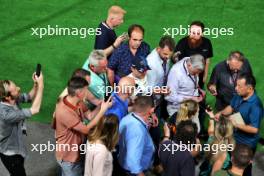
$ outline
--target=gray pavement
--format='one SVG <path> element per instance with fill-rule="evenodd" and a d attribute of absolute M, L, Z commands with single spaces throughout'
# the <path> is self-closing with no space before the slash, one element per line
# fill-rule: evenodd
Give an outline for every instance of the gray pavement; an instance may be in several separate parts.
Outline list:
<path fill-rule="evenodd" d="M 50 152 L 46 151 L 41 154 L 40 153 L 35 151 L 30 151 L 34 148 L 31 144 L 35 145 L 38 144 L 48 144 L 49 140 L 51 144 L 55 144 L 54 133 L 49 124 L 45 124 L 41 123 L 28 121 L 27 123 L 28 129 L 28 136 L 24 138 L 27 144 L 28 152 L 28 156 L 25 161 L 25 165 L 27 174 L 29 176 L 56 176 L 58 171 L 58 169 L 56 161 L 54 152 Z M 264 153 L 256 153 L 253 163 L 253 176 L 263 176 L 264 172 Z M 0 161 L 0 176 L 6 176 L 10 175 L 8 173 Z"/>

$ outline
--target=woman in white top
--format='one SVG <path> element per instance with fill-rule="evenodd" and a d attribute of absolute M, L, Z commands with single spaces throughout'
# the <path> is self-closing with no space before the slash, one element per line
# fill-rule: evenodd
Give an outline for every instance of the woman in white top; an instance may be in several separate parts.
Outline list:
<path fill-rule="evenodd" d="M 100 120 L 94 131 L 88 136 L 87 147 L 86 157 L 85 164 L 85 176 L 110 176 L 112 175 L 113 165 L 113 160 L 111 152 L 115 147 L 118 141 L 118 118 L 114 115 L 108 115 L 106 116 Z"/>

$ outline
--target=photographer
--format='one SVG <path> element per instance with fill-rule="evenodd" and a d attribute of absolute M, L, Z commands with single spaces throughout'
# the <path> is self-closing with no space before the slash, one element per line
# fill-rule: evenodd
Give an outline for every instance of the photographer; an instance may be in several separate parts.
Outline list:
<path fill-rule="evenodd" d="M 26 176 L 24 165 L 24 159 L 26 155 L 26 150 L 22 136 L 25 132 L 24 120 L 39 112 L 41 104 L 44 86 L 42 73 L 38 77 L 35 72 L 32 78 L 34 82 L 33 87 L 29 93 L 25 93 L 21 94 L 20 89 L 13 81 L 7 80 L 1 80 L 0 83 L 0 157 L 4 165 L 9 172 L 13 176 Z M 29 108 L 21 108 L 20 105 L 22 103 L 32 102 L 32 106 Z"/>

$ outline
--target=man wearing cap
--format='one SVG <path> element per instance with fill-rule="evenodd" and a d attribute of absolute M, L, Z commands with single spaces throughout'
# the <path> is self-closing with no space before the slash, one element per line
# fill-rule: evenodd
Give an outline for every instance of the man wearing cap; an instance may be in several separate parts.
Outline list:
<path fill-rule="evenodd" d="M 144 91 L 146 91 L 147 85 L 148 87 L 146 74 L 149 69 L 150 71 L 150 69 L 145 58 L 139 58 L 137 57 L 132 60 L 132 64 L 131 69 L 132 73 L 129 74 L 128 77 L 132 77 L 135 80 L 136 86 Z"/>
<path fill-rule="evenodd" d="M 115 32 L 114 29 L 115 28 L 122 24 L 123 22 L 124 15 L 126 14 L 126 11 L 119 6 L 111 6 L 108 10 L 108 16 L 106 20 L 106 21 L 100 23 L 98 27 L 101 31 L 101 33 L 100 35 L 96 35 L 94 49 L 103 49 L 108 58 L 108 60 L 111 55 L 111 54 L 114 50 L 116 48 L 126 39 L 125 35 L 121 35 L 117 37 Z"/>
<path fill-rule="evenodd" d="M 192 99 L 200 103 L 203 99 L 205 94 L 202 90 L 198 89 L 199 87 L 198 83 L 199 81 L 199 76 L 198 76 L 204 69 L 204 58 L 201 54 L 196 54 L 189 57 L 184 58 L 180 61 L 178 62 L 172 67 L 168 76 L 167 86 L 170 88 L 171 92 L 170 94 L 165 97 L 165 98 L 168 102 L 167 109 L 170 116 L 174 114 L 174 113 L 178 111 L 180 103 L 184 100 L 187 99 Z"/>
<path fill-rule="evenodd" d="M 131 68 L 132 62 L 136 57 L 141 58 L 146 58 L 146 57 L 150 52 L 150 48 L 148 44 L 143 41 L 144 33 L 144 29 L 141 25 L 135 24 L 134 24 L 129 27 L 128 31 L 129 41 L 121 44 L 113 53 L 110 58 L 108 64 L 108 68 L 107 72 L 110 85 L 114 86 L 114 82 L 118 84 L 119 79 L 130 74 L 131 72 Z"/>

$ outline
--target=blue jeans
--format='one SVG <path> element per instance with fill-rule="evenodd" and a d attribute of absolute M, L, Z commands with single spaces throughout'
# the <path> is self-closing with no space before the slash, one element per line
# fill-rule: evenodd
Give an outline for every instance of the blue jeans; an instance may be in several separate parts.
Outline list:
<path fill-rule="evenodd" d="M 60 176 L 82 176 L 84 175 L 84 171 L 83 164 L 80 162 L 72 163 L 74 162 L 69 162 L 58 160 L 57 161 L 61 168 L 61 172 Z"/>

